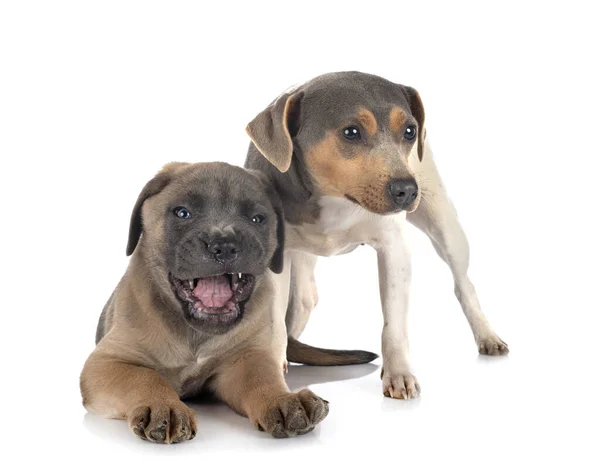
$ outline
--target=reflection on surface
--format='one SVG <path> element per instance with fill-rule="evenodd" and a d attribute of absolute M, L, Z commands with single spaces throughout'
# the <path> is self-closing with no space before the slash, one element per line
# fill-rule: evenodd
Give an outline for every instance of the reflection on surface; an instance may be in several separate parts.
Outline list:
<path fill-rule="evenodd" d="M 370 363 L 361 365 L 336 366 L 322 367 L 290 364 L 288 373 L 286 375 L 286 380 L 291 390 L 295 391 L 311 385 L 346 380 L 356 379 L 368 375 L 377 370 L 380 366 Z"/>
<path fill-rule="evenodd" d="M 505 363 L 510 359 L 510 354 L 499 356 L 493 356 L 477 354 L 476 361 L 481 365 L 500 365 Z"/>

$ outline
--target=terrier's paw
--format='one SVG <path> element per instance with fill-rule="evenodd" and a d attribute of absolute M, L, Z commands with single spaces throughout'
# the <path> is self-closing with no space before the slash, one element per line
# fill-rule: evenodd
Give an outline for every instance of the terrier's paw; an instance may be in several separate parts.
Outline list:
<path fill-rule="evenodd" d="M 130 427 L 135 434 L 142 439 L 158 443 L 177 443 L 194 438 L 197 432 L 196 417 L 196 413 L 184 404 L 180 402 L 176 403 L 159 403 L 142 406 L 135 408 L 130 414 L 128 420 Z"/>
<path fill-rule="evenodd" d="M 312 431 L 327 415 L 329 411 L 328 402 L 315 395 L 312 391 L 305 389 L 297 393 L 290 393 L 274 399 L 255 423 L 259 430 L 269 432 L 274 438 L 285 438 L 291 436 L 301 435 Z"/>
<path fill-rule="evenodd" d="M 394 373 L 396 374 L 388 373 L 383 367 L 381 374 L 383 392 L 384 396 L 392 398 L 408 400 L 409 399 L 416 398 L 420 393 L 420 386 L 415 376 L 411 373 L 407 371 Z"/>
<path fill-rule="evenodd" d="M 494 334 L 490 336 L 480 339 L 477 342 L 479 353 L 482 355 L 496 356 L 505 355 L 509 353 L 509 349 L 506 343 Z"/>

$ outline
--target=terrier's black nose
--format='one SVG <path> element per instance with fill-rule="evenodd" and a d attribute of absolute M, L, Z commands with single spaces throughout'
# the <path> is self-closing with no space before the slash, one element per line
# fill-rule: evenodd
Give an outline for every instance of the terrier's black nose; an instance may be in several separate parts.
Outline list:
<path fill-rule="evenodd" d="M 418 197 L 418 186 L 415 180 L 411 178 L 404 179 L 392 179 L 388 184 L 388 191 L 394 202 L 401 209 L 406 209 L 410 207 Z"/>

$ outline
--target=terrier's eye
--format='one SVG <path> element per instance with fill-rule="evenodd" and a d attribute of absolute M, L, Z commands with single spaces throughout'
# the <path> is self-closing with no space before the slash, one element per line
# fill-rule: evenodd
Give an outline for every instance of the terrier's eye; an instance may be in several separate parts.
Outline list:
<path fill-rule="evenodd" d="M 414 126 L 407 126 L 404 133 L 404 138 L 409 141 L 413 141 L 416 136 L 416 127 Z"/>
<path fill-rule="evenodd" d="M 263 224 L 266 220 L 265 216 L 260 214 L 256 214 L 258 215 L 253 216 L 251 220 L 253 223 L 258 224 Z"/>
<path fill-rule="evenodd" d="M 360 140 L 361 136 L 360 131 L 357 126 L 349 126 L 343 130 L 343 134 L 344 138 L 350 141 Z"/>
<path fill-rule="evenodd" d="M 173 211 L 175 215 L 179 218 L 184 219 L 188 219 L 192 216 L 190 212 L 184 207 L 176 207 Z"/>

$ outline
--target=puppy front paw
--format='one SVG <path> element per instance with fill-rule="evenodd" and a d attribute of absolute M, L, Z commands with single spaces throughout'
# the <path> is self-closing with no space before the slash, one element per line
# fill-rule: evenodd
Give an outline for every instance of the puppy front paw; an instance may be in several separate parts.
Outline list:
<path fill-rule="evenodd" d="M 411 373 L 407 371 L 387 372 L 384 366 L 381 373 L 383 395 L 387 397 L 406 400 L 416 398 L 420 393 L 420 386 L 415 376 Z"/>
<path fill-rule="evenodd" d="M 263 414 L 259 416 L 255 424 L 259 430 L 269 433 L 276 438 L 283 438 L 305 434 L 313 430 L 317 424 L 324 420 L 329 411 L 329 406 L 327 401 L 322 399 L 309 390 L 305 389 L 295 393 L 291 393 L 275 398 L 267 407 Z"/>
<path fill-rule="evenodd" d="M 158 443 L 177 443 L 194 438 L 197 432 L 196 413 L 184 404 L 180 402 L 170 403 L 166 403 L 151 404 L 135 408 L 130 414 L 128 420 L 129 425 L 134 434 L 142 439 Z"/>

